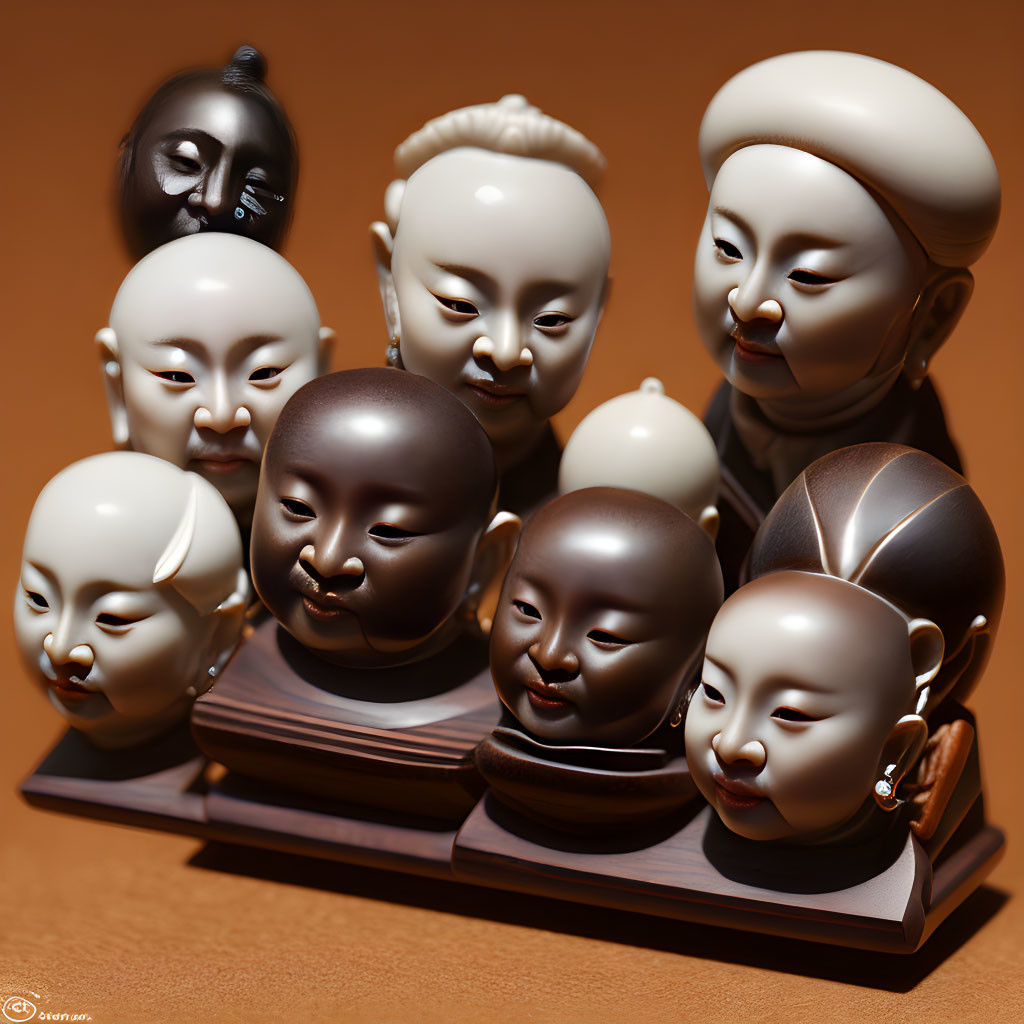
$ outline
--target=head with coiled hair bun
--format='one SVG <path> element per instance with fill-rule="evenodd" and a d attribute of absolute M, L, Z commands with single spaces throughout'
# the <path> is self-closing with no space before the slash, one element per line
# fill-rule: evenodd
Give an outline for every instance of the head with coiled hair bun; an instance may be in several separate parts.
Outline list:
<path fill-rule="evenodd" d="M 853 583 L 896 607 L 907 618 L 933 621 L 942 633 L 944 652 L 940 670 L 931 682 L 926 714 L 949 694 L 962 701 L 974 687 L 986 663 L 1001 615 L 1005 583 L 1003 560 L 996 532 L 980 500 L 964 478 L 929 455 L 900 445 L 876 443 L 843 448 L 814 462 L 783 494 L 761 526 L 749 555 L 749 578 L 790 570 L 834 577 Z"/>
<path fill-rule="evenodd" d="M 585 367 L 606 297 L 611 240 L 606 217 L 595 192 L 605 164 L 601 154 L 580 132 L 532 107 L 521 95 L 508 95 L 497 102 L 462 108 L 433 119 L 399 146 L 394 157 L 400 177 L 391 183 L 385 195 L 385 219 L 370 226 L 389 340 L 387 358 L 390 364 L 433 379 L 458 397 L 477 416 L 494 445 L 501 471 L 527 458 L 543 438 L 549 419 L 572 399 Z"/>
<path fill-rule="evenodd" d="M 251 46 L 241 46 L 225 67 L 182 72 L 161 85 L 141 110 L 122 142 L 119 165 L 119 199 L 122 228 L 131 254 L 136 260 L 158 246 L 179 237 L 205 230 L 242 234 L 278 250 L 289 225 L 298 170 L 294 135 L 288 117 L 265 83 L 266 61 L 260 52 Z"/>

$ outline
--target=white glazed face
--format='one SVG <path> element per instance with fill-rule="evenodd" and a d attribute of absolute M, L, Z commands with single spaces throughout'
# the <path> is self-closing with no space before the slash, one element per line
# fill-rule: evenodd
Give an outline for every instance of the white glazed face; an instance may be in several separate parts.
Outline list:
<path fill-rule="evenodd" d="M 439 155 L 415 172 L 407 183 L 393 249 L 392 271 L 400 323 L 400 351 L 405 368 L 433 379 L 460 398 L 479 418 L 502 457 L 512 451 L 523 452 L 539 435 L 548 419 L 568 403 L 580 382 L 601 313 L 609 258 L 609 233 L 601 205 L 581 177 L 558 163 L 462 148 Z"/>
<path fill-rule="evenodd" d="M 27 533 L 13 618 L 21 656 L 56 710 L 100 746 L 126 746 L 159 732 L 186 714 L 192 698 L 184 692 L 189 687 L 205 688 L 217 615 L 202 615 L 168 584 L 152 584 L 155 565 L 174 528 L 174 523 L 153 523 L 150 536 L 124 508 L 97 505 L 95 513 L 57 529 L 52 511 L 34 514 Z"/>
<path fill-rule="evenodd" d="M 759 401 L 766 410 L 809 410 L 826 416 L 859 402 L 877 388 L 887 389 L 906 353 L 911 315 L 925 279 L 926 257 L 906 230 L 893 224 L 865 188 L 840 168 L 808 153 L 786 147 L 759 145 L 741 149 L 724 162 L 715 180 L 695 259 L 694 300 L 696 323 L 705 346 L 733 387 Z"/>
<path fill-rule="evenodd" d="M 146 257 L 154 262 L 143 279 L 119 293 L 110 319 L 116 333 L 124 404 L 131 447 L 197 473 L 216 487 L 236 512 L 250 510 L 255 498 L 261 454 L 280 410 L 295 391 L 320 373 L 319 322 L 315 304 L 301 280 L 281 258 L 256 242 L 231 236 L 200 235 L 175 241 Z M 211 247 L 211 256 L 195 262 L 195 244 Z M 223 248 L 224 259 L 214 259 Z"/>
<path fill-rule="evenodd" d="M 728 828 L 746 838 L 764 840 L 818 841 L 854 817 L 880 777 L 883 747 L 898 718 L 913 709 L 914 679 L 905 620 L 880 600 L 843 581 L 797 573 L 765 577 L 744 586 L 723 605 L 709 633 L 703 678 L 688 708 L 685 729 L 687 759 L 694 782 Z"/>

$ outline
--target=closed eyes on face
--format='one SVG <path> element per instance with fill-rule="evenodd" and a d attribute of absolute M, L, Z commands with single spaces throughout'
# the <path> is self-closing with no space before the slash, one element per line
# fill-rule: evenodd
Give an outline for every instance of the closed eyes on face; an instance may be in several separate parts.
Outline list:
<path fill-rule="evenodd" d="M 126 616 L 121 616 L 111 613 L 102 613 L 96 616 L 95 623 L 105 632 L 112 635 L 122 635 L 135 625 L 149 617 L 145 614 L 132 617 Z"/>
<path fill-rule="evenodd" d="M 597 645 L 602 647 L 615 648 L 630 646 L 632 642 L 622 638 L 606 630 L 598 629 L 593 629 L 587 633 L 587 638 Z"/>
<path fill-rule="evenodd" d="M 818 721 L 819 719 L 794 708 L 786 706 L 777 708 L 772 712 L 771 717 L 780 721 L 795 723 L 802 723 Z"/>
<path fill-rule="evenodd" d="M 816 291 L 821 290 L 826 286 L 836 283 L 838 279 L 806 269 L 799 268 L 792 271 L 788 276 L 788 280 L 797 286 L 803 286 L 801 290 Z"/>
<path fill-rule="evenodd" d="M 369 535 L 380 541 L 386 541 L 399 542 L 408 540 L 422 535 L 388 523 L 377 523 L 368 530 Z"/>

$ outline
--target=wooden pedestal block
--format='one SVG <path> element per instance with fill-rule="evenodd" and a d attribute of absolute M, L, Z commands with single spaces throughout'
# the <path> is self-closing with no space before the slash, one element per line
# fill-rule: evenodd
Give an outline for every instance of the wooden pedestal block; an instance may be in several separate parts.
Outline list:
<path fill-rule="evenodd" d="M 207 833 L 211 838 L 376 868 L 451 879 L 451 854 L 457 827 L 409 815 L 380 812 L 280 790 L 250 779 L 229 775 L 212 785 L 204 803 L 208 824 Z"/>
<path fill-rule="evenodd" d="M 429 819 L 454 826 L 461 822 L 485 789 L 473 762 L 473 751 L 499 721 L 500 709 L 487 666 L 485 645 L 467 638 L 430 660 L 398 669 L 352 671 L 328 664 L 300 647 L 273 619 L 259 625 L 212 690 L 197 701 L 192 714 L 193 735 L 202 750 L 237 775 L 263 780 L 283 789 L 353 805 Z"/>
<path fill-rule="evenodd" d="M 917 838 L 909 834 L 889 849 L 805 848 L 795 858 L 791 847 L 773 865 L 771 844 L 756 844 L 729 834 L 706 805 L 679 829 L 641 848 L 600 848 L 592 842 L 563 836 L 515 814 L 488 794 L 474 810 L 457 835 L 452 866 L 456 878 L 479 884 L 688 921 L 887 952 L 909 953 L 917 950 L 939 923 L 977 887 L 999 859 L 1005 841 L 1001 831 L 987 825 L 973 830 L 961 841 L 951 840 L 934 870 Z M 842 878 L 843 888 L 827 890 L 837 878 Z M 886 855 L 881 869 L 875 857 Z"/>
<path fill-rule="evenodd" d="M 98 751 L 78 732 L 70 728 L 31 775 L 21 784 L 20 791 L 30 805 L 80 816 L 198 836 L 205 835 L 204 799 L 208 761 L 195 747 L 186 723 L 140 749 L 121 751 Z"/>

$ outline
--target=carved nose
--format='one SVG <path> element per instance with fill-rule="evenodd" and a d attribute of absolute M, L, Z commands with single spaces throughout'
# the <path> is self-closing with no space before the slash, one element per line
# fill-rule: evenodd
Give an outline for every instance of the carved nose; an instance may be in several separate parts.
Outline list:
<path fill-rule="evenodd" d="M 326 579 L 341 576 L 363 576 L 365 569 L 363 562 L 357 556 L 350 556 L 341 560 L 342 551 L 339 537 L 332 537 L 318 548 L 312 544 L 305 545 L 301 550 L 299 556 L 300 562 L 307 562 L 322 577 Z"/>
<path fill-rule="evenodd" d="M 755 292 L 754 288 L 747 288 L 748 281 L 743 288 L 735 287 L 728 294 L 728 302 L 731 309 L 736 318 L 741 321 L 748 321 L 762 319 L 774 323 L 781 322 L 784 314 L 781 304 L 774 298 L 761 299 Z"/>
<path fill-rule="evenodd" d="M 762 768 L 766 762 L 766 752 L 762 742 L 753 738 L 747 738 L 741 730 L 731 726 L 712 737 L 712 750 L 723 764 L 736 765 L 745 762 L 754 768 Z"/>
<path fill-rule="evenodd" d="M 473 345 L 473 356 L 490 358 L 500 370 L 506 371 L 520 365 L 529 366 L 533 361 L 532 351 L 527 347 L 521 345 L 519 333 L 514 327 L 500 332 L 495 331 L 493 338 L 486 335 L 480 336 Z"/>
<path fill-rule="evenodd" d="M 547 673 L 555 672 L 564 673 L 568 678 L 577 675 L 579 671 L 579 659 L 566 640 L 562 630 L 554 629 L 547 632 L 528 649 L 528 653 L 540 669 Z"/>
<path fill-rule="evenodd" d="M 54 667 L 72 664 L 77 664 L 85 668 L 87 673 L 94 664 L 94 653 L 91 647 L 86 644 L 71 645 L 66 636 L 55 637 L 53 633 L 49 633 L 44 637 L 42 646 L 45 653 Z"/>

